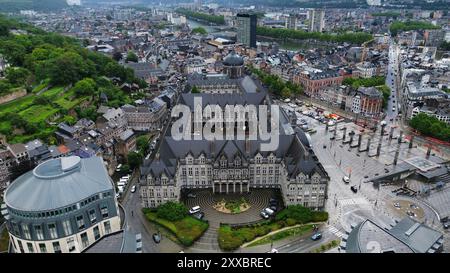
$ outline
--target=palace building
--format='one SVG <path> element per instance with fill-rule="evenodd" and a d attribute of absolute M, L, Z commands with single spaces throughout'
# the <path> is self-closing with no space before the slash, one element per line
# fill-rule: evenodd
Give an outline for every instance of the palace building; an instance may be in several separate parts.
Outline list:
<path fill-rule="evenodd" d="M 214 194 L 244 193 L 256 188 L 271 188 L 281 190 L 285 205 L 298 204 L 314 209 L 320 210 L 324 208 L 329 177 L 315 155 L 310 145 L 309 136 L 300 129 L 291 125 L 290 118 L 281 108 L 278 116 L 279 122 L 279 144 L 277 148 L 271 151 L 264 151 L 260 148 L 262 143 L 268 143 L 258 138 L 252 141 L 248 136 L 248 123 L 245 124 L 245 138 L 229 140 L 225 138 L 221 140 L 209 141 L 205 139 L 177 140 L 172 136 L 170 127 L 162 138 L 160 147 L 154 160 L 145 160 L 141 167 L 140 188 L 140 195 L 143 207 L 151 208 L 156 207 L 168 201 L 179 201 L 182 189 L 210 189 Z M 181 95 L 179 103 L 188 106 L 192 114 L 194 113 L 194 99 L 201 98 L 203 105 L 219 105 L 222 110 L 227 106 L 241 105 L 266 106 L 271 110 L 271 101 L 265 89 L 252 93 L 213 94 L 209 93 L 185 93 Z"/>

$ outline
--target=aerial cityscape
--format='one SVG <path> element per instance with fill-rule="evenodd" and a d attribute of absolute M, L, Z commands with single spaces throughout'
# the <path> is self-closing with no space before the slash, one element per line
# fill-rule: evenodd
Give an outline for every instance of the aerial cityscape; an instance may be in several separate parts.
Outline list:
<path fill-rule="evenodd" d="M 450 247 L 450 0 L 183 0 L 179 1 L 135 0 L 0 0 L 0 256 L 12 253 L 278 253 L 337 253 L 448 253 Z M 187 261 L 178 267 L 213 267 L 210 261 Z"/>

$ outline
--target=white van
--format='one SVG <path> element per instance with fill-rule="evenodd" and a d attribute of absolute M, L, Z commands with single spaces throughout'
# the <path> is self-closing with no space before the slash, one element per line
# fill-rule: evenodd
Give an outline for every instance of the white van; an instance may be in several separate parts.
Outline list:
<path fill-rule="evenodd" d="M 196 206 L 192 207 L 189 211 L 189 214 L 194 214 L 200 212 L 200 206 Z"/>

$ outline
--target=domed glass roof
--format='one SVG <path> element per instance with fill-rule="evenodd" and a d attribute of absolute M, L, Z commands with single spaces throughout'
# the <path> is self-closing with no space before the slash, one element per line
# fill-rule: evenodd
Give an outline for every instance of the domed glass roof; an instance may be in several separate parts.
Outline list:
<path fill-rule="evenodd" d="M 242 57 L 237 54 L 233 51 L 231 53 L 226 56 L 223 60 L 223 64 L 227 66 L 242 66 L 244 63 L 244 61 Z"/>

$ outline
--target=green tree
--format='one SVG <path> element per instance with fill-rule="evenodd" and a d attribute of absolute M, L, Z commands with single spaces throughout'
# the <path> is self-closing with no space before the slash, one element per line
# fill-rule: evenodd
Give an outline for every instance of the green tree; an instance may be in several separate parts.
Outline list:
<path fill-rule="evenodd" d="M 187 209 L 182 203 L 169 201 L 161 205 L 157 208 L 157 217 L 165 219 L 171 221 L 177 221 L 181 220 L 187 216 Z"/>
<path fill-rule="evenodd" d="M 26 84 L 27 80 L 30 75 L 30 71 L 24 68 L 20 67 L 10 67 L 6 69 L 6 77 L 11 84 L 16 85 L 22 85 Z"/>
<path fill-rule="evenodd" d="M 9 92 L 12 87 L 11 83 L 10 83 L 6 80 L 0 80 L 0 94 Z"/>
<path fill-rule="evenodd" d="M 142 162 L 143 157 L 141 153 L 133 151 L 129 153 L 128 152 L 127 159 L 128 163 L 131 169 L 135 169 L 135 168 L 139 167 Z"/>
<path fill-rule="evenodd" d="M 292 93 L 290 89 L 288 87 L 284 87 L 281 91 L 281 96 L 284 98 L 288 98 L 290 97 Z"/>
<path fill-rule="evenodd" d="M 206 29 L 202 27 L 197 27 L 192 29 L 192 33 L 198 33 L 196 34 L 206 35 L 207 33 Z"/>
<path fill-rule="evenodd" d="M 22 66 L 26 52 L 26 50 L 24 46 L 16 42 L 9 40 L 1 41 L 0 39 L 0 54 L 2 54 L 11 65 L 16 66 Z"/>
<path fill-rule="evenodd" d="M 133 51 L 129 51 L 127 54 L 127 56 L 126 61 L 129 62 L 138 62 L 138 57 Z"/>
<path fill-rule="evenodd" d="M 89 78 L 84 78 L 84 79 L 77 82 L 73 88 L 73 89 L 75 93 L 78 97 L 85 96 L 91 96 L 95 94 L 96 88 L 97 88 L 96 83 L 93 79 Z"/>
<path fill-rule="evenodd" d="M 147 135 L 143 135 L 138 137 L 137 136 L 136 143 L 137 149 L 143 154 L 145 154 L 146 153 L 148 149 L 148 145 L 149 137 Z"/>
<path fill-rule="evenodd" d="M 59 56 L 53 60 L 48 63 L 49 67 L 49 75 L 53 84 L 60 84 L 67 85 L 65 84 L 75 83 L 84 77 L 89 75 L 89 72 L 95 73 L 89 69 L 87 64 L 80 55 L 74 52 L 68 52 Z"/>

